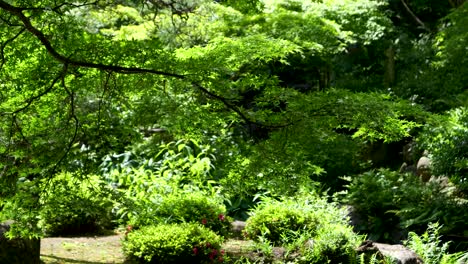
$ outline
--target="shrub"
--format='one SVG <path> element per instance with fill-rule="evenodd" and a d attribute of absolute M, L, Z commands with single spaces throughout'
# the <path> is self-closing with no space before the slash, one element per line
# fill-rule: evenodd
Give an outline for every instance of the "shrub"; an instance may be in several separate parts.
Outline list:
<path fill-rule="evenodd" d="M 134 231 L 130 232 L 123 241 L 123 249 L 127 258 L 135 260 L 141 263 L 186 263 L 223 262 L 223 258 L 224 252 L 220 249 L 223 241 L 221 236 L 219 236 L 212 231 L 199 224 L 193 223 L 184 223 L 180 224 L 163 224 L 155 226 L 146 226 Z"/>
<path fill-rule="evenodd" d="M 315 232 L 319 223 L 318 216 L 308 208 L 299 204 L 295 204 L 293 200 L 276 201 L 274 200 L 267 200 L 256 207 L 251 213 L 251 217 L 247 220 L 244 232 L 247 237 L 256 241 L 260 236 L 275 244 L 281 244 L 282 238 L 287 236 L 291 232 L 302 230 L 311 232 Z"/>
<path fill-rule="evenodd" d="M 362 240 L 360 237 L 355 234 L 350 226 L 338 224 L 329 224 L 319 229 L 317 235 L 313 238 L 313 247 L 306 247 L 302 254 L 303 254 L 304 263 L 354 263 L 357 258 L 356 250 L 355 250 Z"/>
<path fill-rule="evenodd" d="M 245 230 L 247 237 L 263 243 L 270 242 L 275 245 L 285 247 L 294 255 L 299 253 L 298 263 L 348 263 L 350 259 L 356 259 L 355 249 L 363 239 L 354 233 L 351 228 L 347 223 L 344 210 L 340 209 L 335 205 L 317 197 L 305 196 L 306 197 L 288 198 L 279 201 L 268 199 L 263 202 L 252 211 L 252 215 L 247 221 Z"/>
<path fill-rule="evenodd" d="M 462 199 L 454 193 L 454 187 L 448 182 L 431 181 L 427 183 L 422 182 L 418 177 L 410 174 L 403 174 L 385 169 L 370 171 L 356 177 L 350 183 L 344 202 L 350 204 L 361 217 L 359 230 L 368 233 L 371 240 L 396 242 L 402 237 L 392 237 L 396 235 L 401 235 L 402 228 L 414 230 L 423 232 L 427 227 L 428 223 L 438 221 L 444 225 L 443 233 L 461 234 L 468 227 L 466 222 L 468 201 Z"/>
<path fill-rule="evenodd" d="M 46 234 L 53 235 L 74 235 L 93 232 L 100 232 L 108 228 L 112 227 L 112 211 L 113 203 L 110 198 L 110 191 L 107 186 L 98 176 L 90 175 L 83 179 L 79 179 L 71 174 L 67 173 L 63 173 L 58 175 L 50 181 L 45 180 L 40 184 L 44 190 L 40 198 L 39 226 L 45 230 Z"/>
<path fill-rule="evenodd" d="M 226 214 L 226 209 L 220 200 L 208 196 L 201 192 L 193 192 L 191 193 L 178 193 L 164 197 L 155 214 L 156 216 L 161 218 L 167 222 L 174 223 L 189 222 L 200 223 L 206 227 L 219 234 L 226 235 L 230 231 L 231 223 L 230 218 Z"/>
<path fill-rule="evenodd" d="M 181 190 L 177 188 L 173 188 L 171 193 L 148 192 L 145 196 L 140 196 L 127 200 L 126 207 L 121 209 L 121 212 L 127 212 L 128 221 L 131 225 L 136 226 L 155 225 L 161 223 L 181 223 L 186 222 L 199 223 L 214 231 L 219 234 L 225 235 L 229 232 L 231 219 L 226 214 L 226 209 L 221 200 L 218 198 L 196 189 Z"/>
<path fill-rule="evenodd" d="M 468 118 L 468 108 L 461 107 L 450 111 L 445 115 L 441 116 L 437 116 L 424 128 L 417 141 L 421 148 L 429 152 L 432 162 L 432 169 L 435 175 L 445 175 L 450 177 L 465 193 L 468 196 Z"/>
<path fill-rule="evenodd" d="M 348 191 L 346 196 L 344 202 L 352 205 L 354 209 L 363 219 L 359 223 L 362 225 L 357 226 L 357 230 L 362 231 L 369 234 L 369 239 L 375 240 L 395 242 L 391 232 L 400 227 L 400 218 L 394 213 L 390 213 L 398 209 L 398 205 L 394 201 L 395 195 L 402 188 L 403 182 L 402 177 L 399 173 L 388 170 L 379 170 L 377 171 L 368 171 L 354 178 L 348 187 Z M 410 178 L 408 184 L 412 183 L 419 184 L 417 178 L 413 176 L 414 180 Z"/>
<path fill-rule="evenodd" d="M 451 264 L 464 263 L 463 261 L 468 259 L 468 252 L 463 252 L 451 254 L 448 253 L 449 243 L 442 243 L 441 238 L 439 234 L 441 227 L 438 223 L 431 223 L 426 231 L 422 235 L 418 235 L 414 232 L 410 232 L 409 235 L 408 240 L 405 241 L 405 245 L 411 249 L 421 257 L 425 264 Z"/>

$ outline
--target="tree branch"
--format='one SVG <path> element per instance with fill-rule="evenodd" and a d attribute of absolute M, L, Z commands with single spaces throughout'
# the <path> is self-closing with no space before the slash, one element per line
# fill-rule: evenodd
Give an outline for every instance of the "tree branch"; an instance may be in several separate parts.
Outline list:
<path fill-rule="evenodd" d="M 0 2 L 0 7 L 18 18 L 24 24 L 25 28 L 37 38 L 51 55 L 57 60 L 67 65 L 111 71 L 128 74 L 143 73 L 148 73 L 177 78 L 182 79 L 185 77 L 183 75 L 161 71 L 150 69 L 139 68 L 133 67 L 124 67 L 120 66 L 97 63 L 78 61 L 68 58 L 64 56 L 54 49 L 51 43 L 44 34 L 44 33 L 32 25 L 31 21 L 22 12 L 24 8 L 15 7 L 2 0 Z"/>
<path fill-rule="evenodd" d="M 67 65 L 65 65 L 63 70 L 65 74 L 62 75 L 61 82 L 62 86 L 67 94 L 69 95 L 70 99 L 70 115 L 71 117 L 74 121 L 74 130 L 72 139 L 71 139 L 66 148 L 65 152 L 53 167 L 51 175 L 54 175 L 57 171 L 58 166 L 63 162 L 67 156 L 76 140 L 78 134 L 79 124 L 79 120 L 75 113 L 75 96 L 73 92 L 68 89 L 65 82 L 65 77 L 67 70 Z"/>
<path fill-rule="evenodd" d="M 52 44 L 42 31 L 33 26 L 29 18 L 24 15 L 22 11 L 28 8 L 15 7 L 2 0 L 0 0 L 0 8 L 3 9 L 19 19 L 23 24 L 26 30 L 35 36 L 42 44 L 46 49 L 50 55 L 60 62 L 68 66 L 72 66 L 96 69 L 100 70 L 125 74 L 140 74 L 145 73 L 171 77 L 183 80 L 186 80 L 186 76 L 184 75 L 150 69 L 134 67 L 125 67 L 116 65 L 112 65 L 73 60 L 61 54 L 54 48 Z M 278 128 L 288 126 L 291 124 L 277 126 L 258 123 L 250 119 L 236 106 L 232 104 L 225 98 L 210 91 L 196 82 L 190 82 L 193 86 L 210 97 L 220 101 L 229 109 L 230 109 L 239 115 L 245 122 L 263 127 Z M 35 100 L 39 98 L 49 91 L 52 87 L 61 77 L 60 76 L 54 80 L 54 81 L 50 88 L 29 100 L 28 101 L 27 105 L 15 111 L 17 113 L 27 108 Z"/>
<path fill-rule="evenodd" d="M 410 8 L 406 3 L 404 0 L 400 0 L 407 11 L 418 24 L 421 25 L 422 28 L 427 31 L 430 32 L 430 29 L 415 15 Z"/>

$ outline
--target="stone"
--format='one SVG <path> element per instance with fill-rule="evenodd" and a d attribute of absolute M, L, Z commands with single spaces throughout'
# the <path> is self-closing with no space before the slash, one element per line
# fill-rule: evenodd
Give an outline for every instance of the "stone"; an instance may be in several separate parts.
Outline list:
<path fill-rule="evenodd" d="M 401 166 L 399 170 L 400 173 L 409 173 L 416 176 L 417 175 L 417 171 L 416 166 L 412 165 L 407 165 L 407 164 L 405 161 Z"/>
<path fill-rule="evenodd" d="M 19 238 L 9 239 L 4 235 L 10 228 L 14 221 L 8 221 L 0 224 L 0 263 L 17 264 L 41 264 L 40 255 L 40 239 L 36 238 L 29 239 L 25 238 Z"/>
<path fill-rule="evenodd" d="M 416 151 L 415 143 L 412 141 L 403 146 L 402 153 L 402 157 L 404 162 L 408 164 L 413 164 L 417 161 L 418 155 Z"/>
<path fill-rule="evenodd" d="M 232 225 L 231 230 L 234 237 L 241 238 L 243 237 L 243 235 L 242 233 L 245 228 L 246 224 L 246 222 L 244 221 L 235 220 L 231 225 Z"/>
<path fill-rule="evenodd" d="M 366 222 L 362 215 L 351 205 L 346 205 L 346 215 L 348 218 L 349 219 L 348 224 L 354 228 L 352 229 L 356 232 L 359 232 L 361 227 L 366 225 Z"/>
<path fill-rule="evenodd" d="M 359 246 L 357 250 L 358 254 L 365 254 L 369 258 L 375 253 L 379 259 L 384 259 L 385 257 L 389 257 L 394 260 L 396 264 L 424 264 L 421 258 L 415 253 L 409 249 L 400 244 L 394 245 L 373 242 L 368 240 L 364 242 Z"/>
<path fill-rule="evenodd" d="M 429 180 L 431 177 L 431 161 L 428 157 L 424 156 L 423 156 L 418 160 L 416 168 L 417 174 L 424 182 L 430 181 Z"/>

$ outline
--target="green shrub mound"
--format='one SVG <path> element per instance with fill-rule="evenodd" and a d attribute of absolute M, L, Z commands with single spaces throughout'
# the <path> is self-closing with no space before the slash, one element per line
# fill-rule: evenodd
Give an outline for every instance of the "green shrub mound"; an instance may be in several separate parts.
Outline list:
<path fill-rule="evenodd" d="M 223 235 L 227 235 L 230 230 L 231 217 L 226 216 L 226 209 L 221 200 L 207 194 L 199 190 L 195 190 L 192 192 L 185 190 L 183 191 L 177 191 L 167 194 L 149 194 L 145 197 L 133 202 L 126 210 L 132 212 L 128 220 L 129 224 L 136 227 L 140 226 L 155 225 L 162 223 L 185 223 L 183 222 L 199 223 L 219 234 Z"/>
<path fill-rule="evenodd" d="M 294 259 L 294 263 L 353 263 L 356 259 L 356 255 L 355 248 L 362 242 L 362 238 L 353 232 L 351 227 L 348 225 L 345 211 L 333 203 L 328 203 L 325 199 L 321 199 L 316 197 L 306 196 L 308 197 L 288 198 L 278 201 L 271 199 L 266 200 L 258 206 L 251 212 L 251 216 L 247 221 L 245 229 L 245 235 L 249 238 L 260 243 L 284 247 L 288 250 L 288 255 L 294 255 L 299 256 Z"/>
<path fill-rule="evenodd" d="M 362 218 L 358 227 L 362 231 L 369 234 L 369 239 L 387 242 L 398 242 L 393 236 L 396 231 L 400 233 L 405 229 L 423 233 L 430 222 L 438 222 L 442 225 L 441 234 L 459 234 L 464 232 L 468 227 L 466 220 L 468 216 L 467 208 L 468 204 L 467 200 L 458 196 L 455 188 L 451 182 L 432 180 L 426 183 L 416 176 L 409 174 L 403 174 L 386 169 L 366 172 L 351 180 L 344 202 L 353 206 Z"/>
<path fill-rule="evenodd" d="M 464 195 L 468 198 L 468 111 L 468 107 L 461 107 L 448 111 L 445 115 L 434 116 L 424 128 L 422 132 L 418 137 L 417 141 L 420 148 L 428 151 L 432 162 L 432 172 L 436 175 L 447 175 L 457 186 Z"/>
<path fill-rule="evenodd" d="M 248 218 L 244 232 L 247 238 L 257 240 L 260 236 L 275 244 L 281 244 L 283 236 L 288 233 L 301 230 L 315 232 L 316 229 L 319 222 L 318 216 L 312 212 L 305 211 L 301 206 L 288 202 L 269 201 L 261 204 L 254 209 L 250 218 Z"/>
<path fill-rule="evenodd" d="M 317 234 L 313 239 L 313 247 L 303 247 L 301 251 L 302 256 L 300 263 L 355 263 L 357 257 L 356 252 L 357 245 L 361 243 L 361 238 L 354 233 L 351 227 L 340 224 L 329 224 L 318 230 Z"/>
<path fill-rule="evenodd" d="M 79 179 L 70 174 L 64 173 L 59 175 L 51 181 L 45 181 L 40 184 L 45 190 L 40 199 L 41 208 L 39 212 L 39 226 L 44 230 L 47 235 L 79 235 L 89 233 L 98 233 L 113 227 L 113 217 L 112 213 L 113 203 L 111 199 L 105 183 L 97 176 L 91 175 L 84 179 Z"/>
<path fill-rule="evenodd" d="M 226 216 L 226 208 L 221 202 L 200 192 L 195 192 L 193 193 L 182 193 L 165 197 L 159 207 L 156 213 L 159 217 L 163 218 L 166 222 L 177 223 L 187 222 L 200 223 L 211 230 L 219 234 L 225 235 L 229 232 L 231 224 L 230 218 Z"/>
<path fill-rule="evenodd" d="M 223 238 L 200 224 L 194 223 L 184 223 L 180 224 L 163 224 L 155 226 L 146 226 L 134 231 L 130 232 L 123 241 L 123 251 L 127 258 L 142 263 L 192 263 L 215 262 L 223 262 L 223 258 L 224 252 L 220 249 L 223 242 Z"/>

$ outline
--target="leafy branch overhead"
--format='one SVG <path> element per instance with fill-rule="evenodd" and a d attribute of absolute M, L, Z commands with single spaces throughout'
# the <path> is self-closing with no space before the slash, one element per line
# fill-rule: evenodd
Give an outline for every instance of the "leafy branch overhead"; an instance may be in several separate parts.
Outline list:
<path fill-rule="evenodd" d="M 15 7 L 3 1 L 0 1 L 0 8 L 15 16 L 23 23 L 24 27 L 20 32 L 21 34 L 25 29 L 35 36 L 45 48 L 50 55 L 55 59 L 66 66 L 78 67 L 96 69 L 101 71 L 114 72 L 122 74 L 151 74 L 185 80 L 186 79 L 185 75 L 147 68 L 139 67 L 124 66 L 79 60 L 64 55 L 58 52 L 54 47 L 52 43 L 44 33 L 33 25 L 30 18 L 27 17 L 23 12 L 31 8 L 27 8 Z M 197 88 L 210 97 L 221 101 L 229 108 L 239 114 L 242 119 L 247 122 L 253 122 L 235 106 L 231 104 L 223 97 L 212 92 L 195 82 L 192 82 L 193 87 Z M 29 106 L 33 101 L 38 99 L 45 94 L 50 91 L 56 82 L 55 80 L 50 87 L 50 88 L 27 100 L 27 106 Z M 66 4 L 62 4 L 51 9 L 54 11 L 60 10 L 60 8 Z M 26 109 L 26 106 L 13 111 L 17 113 Z M 18 35 L 4 43 L 4 47 L 9 42 L 13 41 Z M 74 7 L 81 7 L 81 4 Z M 38 10 L 47 10 L 46 8 Z"/>

